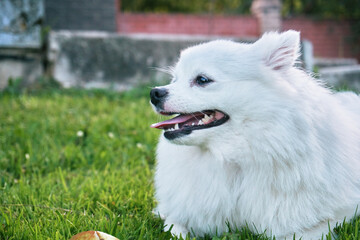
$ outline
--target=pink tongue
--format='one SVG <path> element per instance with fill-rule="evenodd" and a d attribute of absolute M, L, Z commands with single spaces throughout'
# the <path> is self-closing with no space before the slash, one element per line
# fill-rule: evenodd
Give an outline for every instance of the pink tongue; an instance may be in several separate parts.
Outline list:
<path fill-rule="evenodd" d="M 161 122 L 152 124 L 150 127 L 153 128 L 160 128 L 160 129 L 164 127 L 164 126 L 171 125 L 176 125 L 174 124 L 185 122 L 192 118 L 194 118 L 194 115 L 190 114 L 188 115 L 180 115 L 174 118 Z"/>

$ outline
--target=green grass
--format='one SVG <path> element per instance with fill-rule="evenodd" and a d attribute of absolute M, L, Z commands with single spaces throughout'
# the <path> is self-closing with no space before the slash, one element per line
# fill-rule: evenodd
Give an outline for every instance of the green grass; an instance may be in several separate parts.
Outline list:
<path fill-rule="evenodd" d="M 0 99 L 0 210 L 0 239 L 68 239 L 76 233 L 89 230 L 103 231 L 122 239 L 169 239 L 169 234 L 161 232 L 162 222 L 150 212 L 154 208 L 153 187 L 154 149 L 159 131 L 149 129 L 149 125 L 159 118 L 151 111 L 146 97 L 140 91 L 122 94 L 100 91 L 90 92 L 71 90 L 69 91 L 49 91 L 32 94 L 3 94 Z M 84 134 L 81 138 L 77 135 L 79 130 Z"/>
<path fill-rule="evenodd" d="M 69 239 L 74 235 L 82 231 L 97 230 L 105 232 L 122 239 L 170 239 L 170 233 L 162 231 L 163 222 L 151 212 L 155 205 L 153 179 L 155 159 L 154 154 L 159 131 L 150 129 L 148 125 L 160 119 L 152 111 L 148 101 L 148 87 L 121 94 L 107 91 L 57 90 L 36 91 L 31 93 L 11 91 L 0 95 L 0 239 Z M 340 239 L 359 239 L 359 218 L 337 230 L 342 234 Z M 215 239 L 266 239 L 266 237 L 253 235 L 246 229 L 214 238 Z"/>

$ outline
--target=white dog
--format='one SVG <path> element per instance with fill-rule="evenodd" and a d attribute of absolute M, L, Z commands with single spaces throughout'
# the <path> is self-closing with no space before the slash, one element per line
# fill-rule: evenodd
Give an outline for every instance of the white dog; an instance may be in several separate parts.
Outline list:
<path fill-rule="evenodd" d="M 155 181 L 158 204 L 157 212 L 164 216 L 166 228 L 176 235 L 194 234 L 198 236 L 220 234 L 226 231 L 248 225 L 252 231 L 283 239 L 301 238 L 306 240 L 319 238 L 338 222 L 352 218 L 360 201 L 360 99 L 355 93 L 333 93 L 300 69 L 293 67 L 299 52 L 299 32 L 288 31 L 281 34 L 269 33 L 253 44 L 245 44 L 222 40 L 214 41 L 188 48 L 182 52 L 178 62 L 172 71 L 173 78 L 171 84 L 151 89 L 151 103 L 158 113 L 165 115 L 178 114 L 175 118 L 151 125 L 164 130 L 157 148 L 157 165 Z"/>

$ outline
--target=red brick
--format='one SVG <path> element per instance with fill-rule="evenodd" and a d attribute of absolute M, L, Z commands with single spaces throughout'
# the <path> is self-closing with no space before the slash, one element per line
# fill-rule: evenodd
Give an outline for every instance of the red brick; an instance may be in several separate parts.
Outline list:
<path fill-rule="evenodd" d="M 255 37 L 259 37 L 259 25 L 256 18 L 252 16 L 235 16 L 213 15 L 200 15 L 170 14 L 118 13 L 117 20 L 117 31 L 120 33 L 155 33 L 178 34 L 213 35 L 222 36 L 231 36 L 240 38 Z M 283 30 L 293 29 L 301 32 L 302 39 L 307 39 L 313 43 L 315 56 L 324 57 L 355 57 L 351 45 L 345 40 L 351 36 L 350 27 L 350 23 L 345 21 L 321 20 L 315 20 L 303 17 L 283 19 L 282 26 Z M 356 56 L 360 59 L 360 53 Z"/>

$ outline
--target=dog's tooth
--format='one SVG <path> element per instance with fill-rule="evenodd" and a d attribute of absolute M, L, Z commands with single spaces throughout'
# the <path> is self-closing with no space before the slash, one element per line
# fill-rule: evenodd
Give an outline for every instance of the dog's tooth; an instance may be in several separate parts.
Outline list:
<path fill-rule="evenodd" d="M 209 122 L 212 117 L 211 118 L 211 114 L 209 117 L 206 113 L 204 117 L 205 118 L 200 119 L 204 122 L 202 123 L 206 123 L 205 124 Z"/>
<path fill-rule="evenodd" d="M 175 130 L 178 130 L 179 128 L 179 124 L 177 122 L 175 125 Z"/>
<path fill-rule="evenodd" d="M 203 125 L 204 124 L 202 120 L 199 120 L 198 125 Z"/>
<path fill-rule="evenodd" d="M 192 125 L 193 126 L 196 124 L 193 122 Z"/>

